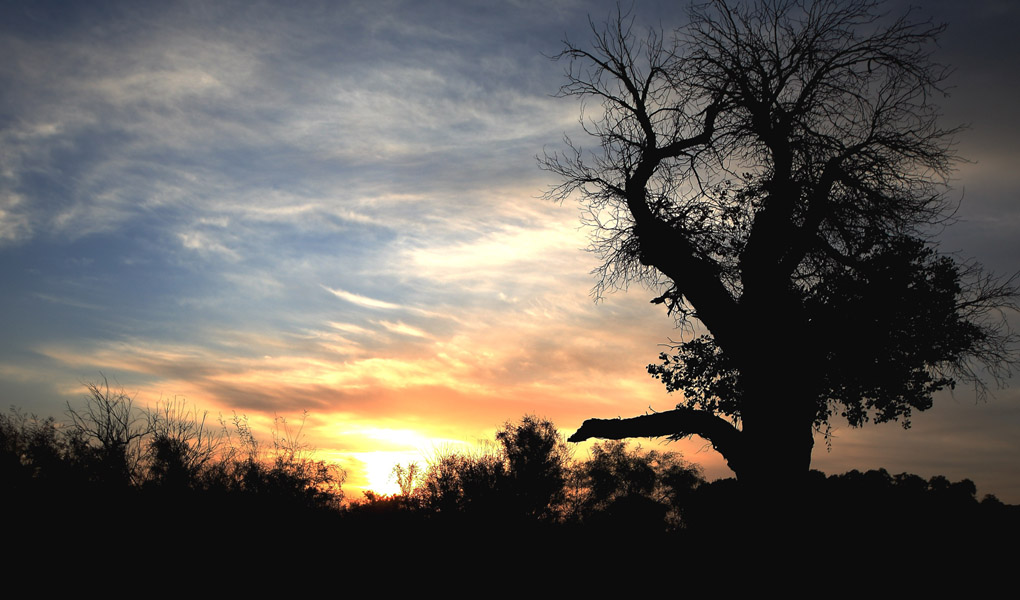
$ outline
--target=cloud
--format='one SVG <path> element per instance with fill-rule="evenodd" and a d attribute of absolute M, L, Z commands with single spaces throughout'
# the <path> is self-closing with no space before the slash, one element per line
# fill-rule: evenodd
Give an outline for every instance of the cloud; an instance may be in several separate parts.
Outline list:
<path fill-rule="evenodd" d="M 232 261 L 236 261 L 240 259 L 239 253 L 212 239 L 205 233 L 198 231 L 178 233 L 178 237 L 183 247 L 187 249 L 201 252 L 207 254 L 216 254 L 226 258 Z"/>
<path fill-rule="evenodd" d="M 320 286 L 337 297 L 347 302 L 367 308 L 389 310 L 397 310 L 402 308 L 400 305 L 359 295 L 338 289 L 334 289 L 324 285 Z"/>
<path fill-rule="evenodd" d="M 408 325 L 402 322 L 379 321 L 379 324 L 389 331 L 397 334 L 414 337 L 424 338 L 428 338 L 429 334 L 422 330 Z"/>
<path fill-rule="evenodd" d="M 32 233 L 30 221 L 24 203 L 23 197 L 13 193 L 0 194 L 0 246 L 21 242 L 31 237 Z"/>

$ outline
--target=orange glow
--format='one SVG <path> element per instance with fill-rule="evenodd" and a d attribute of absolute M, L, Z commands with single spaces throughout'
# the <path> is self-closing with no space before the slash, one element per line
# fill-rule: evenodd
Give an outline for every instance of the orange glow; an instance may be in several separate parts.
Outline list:
<path fill-rule="evenodd" d="M 388 495 L 399 493 L 400 490 L 392 474 L 393 469 L 396 464 L 422 463 L 420 454 L 413 452 L 360 452 L 349 455 L 363 466 L 363 478 L 351 478 L 345 486 L 349 496 L 354 489 L 370 490 L 378 494 Z"/>

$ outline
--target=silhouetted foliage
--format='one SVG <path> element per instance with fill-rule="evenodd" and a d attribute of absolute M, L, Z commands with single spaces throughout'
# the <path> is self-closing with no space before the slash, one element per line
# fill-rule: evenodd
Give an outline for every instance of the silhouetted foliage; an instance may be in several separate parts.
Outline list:
<path fill-rule="evenodd" d="M 412 462 L 405 466 L 399 463 L 395 465 L 391 473 L 400 490 L 400 497 L 408 498 L 412 495 L 413 491 L 417 484 L 421 475 L 421 470 L 419 464 Z"/>
<path fill-rule="evenodd" d="M 83 409 L 75 409 L 68 403 L 68 414 L 76 435 L 72 440 L 79 453 L 90 452 L 93 456 L 87 463 L 93 470 L 94 479 L 108 484 L 139 483 L 138 467 L 143 454 L 141 440 L 150 433 L 147 419 L 143 411 L 135 407 L 132 398 L 120 390 L 110 390 L 108 381 L 104 376 L 102 383 L 85 382 L 88 393 L 85 397 Z"/>
<path fill-rule="evenodd" d="M 555 516 L 564 500 L 564 492 L 571 454 L 564 440 L 550 421 L 526 414 L 518 423 L 506 422 L 495 438 L 502 448 L 506 467 L 507 493 L 511 495 L 515 511 L 525 516 L 539 518 L 551 518 Z"/>
<path fill-rule="evenodd" d="M 473 453 L 461 452 L 438 453 L 428 464 L 417 492 L 417 496 L 423 507 L 430 511 L 446 516 L 469 515 L 477 518 L 503 516 L 506 473 L 502 456 L 490 451 Z"/>
<path fill-rule="evenodd" d="M 686 333 L 704 328 L 707 334 L 680 343 L 648 370 L 684 398 L 676 410 L 628 419 L 588 419 L 570 439 L 698 435 L 711 441 L 740 479 L 762 489 L 806 481 L 815 429 L 824 430 L 836 413 L 856 427 L 868 421 L 900 420 L 907 426 L 911 412 L 931 407 L 933 393 L 965 380 L 981 387 L 980 368 L 998 380 L 1014 362 L 1013 342 L 1001 311 L 1016 308 L 1017 286 L 983 273 L 979 266 L 939 253 L 929 234 L 952 215 L 945 184 L 954 164 L 953 139 L 959 129 L 941 127 L 934 99 L 942 93 L 947 70 L 929 58 L 942 26 L 883 15 L 880 3 L 867 0 L 725 2 L 718 0 L 692 6 L 689 23 L 669 37 L 655 30 L 640 40 L 623 14 L 594 31 L 591 50 L 568 42 L 559 57 L 570 62 L 561 95 L 599 101 L 602 111 L 585 111 L 582 123 L 599 144 L 588 152 L 573 144 L 567 154 L 546 156 L 543 165 L 564 181 L 547 195 L 559 201 L 578 194 L 593 228 L 592 249 L 603 258 L 596 293 L 637 281 L 649 284 Z"/>
<path fill-rule="evenodd" d="M 414 558 L 439 568 L 454 556 L 457 568 L 534 570 L 549 565 L 550 552 L 557 554 L 556 566 L 620 568 L 620 556 L 613 552 L 574 552 L 565 557 L 555 548 L 584 542 L 637 544 L 665 542 L 669 548 L 724 547 L 746 533 L 732 514 L 746 500 L 733 479 L 704 483 L 698 470 L 675 453 L 632 450 L 620 442 L 597 444 L 588 459 L 571 463 L 553 424 L 530 416 L 499 429 L 500 442 L 479 453 L 442 453 L 416 478 L 412 468 L 403 468 L 404 494 L 383 497 L 367 491 L 364 500 L 340 510 L 342 472 L 336 466 L 310 459 L 300 439 L 301 431 L 278 419 L 272 442 L 259 442 L 244 416 L 231 418 L 228 429 L 207 439 L 218 451 L 206 461 L 170 461 L 188 476 L 169 480 L 151 445 L 161 432 L 179 432 L 166 439 L 189 439 L 194 449 L 202 414 L 176 399 L 170 408 L 159 404 L 161 423 L 143 440 L 138 482 L 95 480 L 103 471 L 89 462 L 103 459 L 74 427 L 13 410 L 0 416 L 0 472 L 6 509 L 33 528 L 12 533 L 11 545 L 36 557 L 72 528 L 88 539 L 88 555 L 75 560 L 94 569 L 115 555 L 126 565 L 151 558 L 150 552 L 118 554 L 136 546 L 176 556 L 204 543 L 207 530 L 233 544 L 217 562 L 240 565 L 255 552 L 285 550 L 340 539 L 329 559 L 351 564 L 374 562 L 408 546 L 428 548 L 427 556 Z M 1005 505 L 989 495 L 979 504 L 973 482 L 873 472 L 853 472 L 828 477 L 812 471 L 808 487 L 790 491 L 818 498 L 806 516 L 837 534 L 843 547 L 873 553 L 876 544 L 900 549 L 937 548 L 998 536 L 1008 538 L 1020 531 L 1020 507 Z"/>
<path fill-rule="evenodd" d="M 610 441 L 592 446 L 590 458 L 574 466 L 575 505 L 574 510 L 576 517 L 588 522 L 609 523 L 618 528 L 649 532 L 677 529 L 684 527 L 684 512 L 693 493 L 704 481 L 699 468 L 684 461 L 678 452 L 641 451 L 640 446 L 629 451 L 625 442 Z"/>
<path fill-rule="evenodd" d="M 260 519 L 286 512 L 289 518 L 325 512 L 338 514 L 343 498 L 342 485 L 345 474 L 337 465 L 312 458 L 301 440 L 301 426 L 292 431 L 284 419 L 278 419 L 270 444 L 259 443 L 244 417 L 235 417 L 230 430 L 207 427 L 206 415 L 187 405 L 183 398 L 159 402 L 152 411 L 137 408 L 130 397 L 119 391 L 111 391 L 105 379 L 101 384 L 86 383 L 88 393 L 81 407 L 68 404 L 69 423 L 63 425 L 52 418 L 40 419 L 13 409 L 9 415 L 0 415 L 0 470 L 8 503 L 26 517 L 49 518 L 66 511 L 72 498 L 75 512 L 99 529 L 103 543 L 113 544 L 116 536 L 138 536 L 138 529 L 158 514 L 161 526 L 171 529 L 191 527 L 195 519 L 218 516 L 240 519 Z"/>
<path fill-rule="evenodd" d="M 565 498 L 565 485 L 569 467 L 569 452 L 563 439 L 551 422 L 528 414 L 517 423 L 507 422 L 496 434 L 497 446 L 491 446 L 482 451 L 440 453 L 427 465 L 414 495 L 421 505 L 429 510 L 444 514 L 468 514 L 478 518 L 548 520 L 558 518 Z"/>
<path fill-rule="evenodd" d="M 342 483 L 347 475 L 338 465 L 309 457 L 310 450 L 300 440 L 306 413 L 296 431 L 291 431 L 285 419 L 276 417 L 271 444 L 267 445 L 258 441 L 245 416 L 234 415 L 231 422 L 234 430 L 225 429 L 230 448 L 218 467 L 209 475 L 213 485 L 227 493 L 240 496 L 249 502 L 271 506 L 276 510 L 287 508 L 294 509 L 338 509 L 343 501 Z"/>
<path fill-rule="evenodd" d="M 196 408 L 187 406 L 185 399 L 175 398 L 171 400 L 160 401 L 154 410 L 148 413 L 150 438 L 147 449 L 149 481 L 158 485 L 181 488 L 192 487 L 204 470 L 216 457 L 221 446 L 222 432 L 209 430 L 206 426 L 207 412 L 199 414 Z"/>
<path fill-rule="evenodd" d="M 60 426 L 53 417 L 41 419 L 35 415 L 27 414 L 12 407 L 10 413 L 0 415 L 0 471 L 2 479 L 12 489 L 30 485 L 55 490 L 62 486 L 78 487 L 87 479 L 82 458 L 75 455 L 80 446 L 77 442 L 77 435 Z"/>
<path fill-rule="evenodd" d="M 961 538 L 982 538 L 993 532 L 995 526 L 1016 527 L 1016 512 L 1011 523 L 1009 515 L 997 514 L 977 501 L 975 483 L 966 479 L 954 482 L 943 476 L 934 476 L 927 480 L 915 475 L 904 473 L 892 476 L 884 469 L 862 472 L 853 470 L 843 474 L 833 475 L 811 486 L 810 491 L 821 499 L 812 510 L 812 518 L 823 518 L 823 514 L 844 514 L 854 516 L 851 525 L 842 535 L 858 543 L 866 542 L 871 536 L 888 537 L 890 531 L 902 538 L 901 543 L 913 541 L 943 543 Z"/>

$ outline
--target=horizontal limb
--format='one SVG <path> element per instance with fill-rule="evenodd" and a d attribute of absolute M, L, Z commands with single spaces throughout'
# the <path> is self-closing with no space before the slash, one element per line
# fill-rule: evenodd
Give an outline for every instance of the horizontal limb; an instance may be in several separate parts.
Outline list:
<path fill-rule="evenodd" d="M 731 469 L 737 472 L 742 453 L 741 433 L 733 424 L 710 412 L 682 407 L 673 410 L 630 418 L 604 419 L 586 419 L 580 428 L 567 439 L 571 442 L 580 442 L 591 438 L 612 439 L 620 439 L 636 437 L 656 437 L 667 436 L 676 439 L 696 434 L 709 441 L 725 458 Z"/>

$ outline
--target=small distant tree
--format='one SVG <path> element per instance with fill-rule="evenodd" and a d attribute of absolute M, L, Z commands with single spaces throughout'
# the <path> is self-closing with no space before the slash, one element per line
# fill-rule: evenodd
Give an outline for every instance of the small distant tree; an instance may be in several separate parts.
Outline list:
<path fill-rule="evenodd" d="M 685 509 L 696 488 L 704 482 L 700 469 L 684 460 L 677 452 L 642 451 L 640 446 L 630 450 L 625 441 L 608 441 L 593 445 L 588 459 L 577 464 L 574 469 L 575 505 L 575 517 L 587 521 L 603 519 L 619 520 L 621 525 L 632 525 L 635 518 L 658 530 L 683 527 Z"/>
<path fill-rule="evenodd" d="M 347 473 L 337 464 L 312 458 L 313 449 L 301 440 L 303 428 L 307 416 L 306 412 L 296 430 L 292 430 L 285 418 L 275 417 L 271 444 L 264 444 L 257 439 L 246 415 L 234 414 L 229 425 L 221 418 L 225 446 L 220 464 L 209 473 L 217 485 L 238 496 L 254 502 L 280 507 L 316 509 L 320 508 L 339 509 L 344 497 L 342 487 Z"/>
<path fill-rule="evenodd" d="M 148 425 L 151 435 L 147 446 L 148 466 L 147 475 L 150 481 L 172 487 L 190 487 L 200 475 L 202 470 L 215 459 L 220 448 L 222 439 L 220 431 L 206 427 L 207 411 L 200 412 L 193 406 L 188 406 L 185 398 L 175 398 L 157 402 L 156 408 L 148 413 Z"/>
<path fill-rule="evenodd" d="M 42 418 L 11 407 L 10 412 L 0 414 L 0 479 L 15 488 L 21 485 L 48 483 L 66 486 L 70 485 L 78 474 L 67 432 L 53 417 Z"/>
<path fill-rule="evenodd" d="M 411 497 L 419 481 L 421 474 L 421 468 L 419 464 L 415 462 L 411 462 L 406 466 L 400 463 L 396 464 L 392 469 L 391 476 L 397 484 L 400 491 L 399 495 L 405 499 Z"/>
<path fill-rule="evenodd" d="M 67 404 L 67 409 L 80 451 L 90 453 L 93 458 L 85 461 L 94 470 L 93 475 L 101 481 L 110 484 L 125 484 L 138 483 L 139 475 L 138 467 L 143 453 L 141 441 L 150 433 L 149 422 L 144 411 L 135 407 L 133 399 L 122 390 L 111 390 L 107 379 L 104 375 L 101 382 L 85 382 L 87 392 L 82 410 Z"/>
<path fill-rule="evenodd" d="M 428 461 L 414 494 L 419 506 L 428 511 L 447 516 L 464 515 L 490 517 L 502 513 L 503 503 L 502 495 L 506 473 L 503 457 L 490 446 L 474 452 L 448 450 L 436 452 L 435 456 Z"/>
<path fill-rule="evenodd" d="M 461 513 L 479 517 L 506 519 L 550 520 L 558 518 L 562 511 L 571 452 L 551 421 L 526 414 L 519 422 L 507 422 L 496 432 L 496 446 L 489 445 L 476 452 L 442 452 L 427 464 L 414 494 L 422 507 L 441 513 Z"/>
<path fill-rule="evenodd" d="M 571 453 L 563 437 L 549 420 L 526 414 L 518 423 L 507 422 L 496 434 L 496 440 L 502 447 L 506 463 L 507 477 L 507 491 L 517 511 L 526 516 L 538 518 L 549 518 L 557 515 L 565 498 L 565 489 Z"/>

